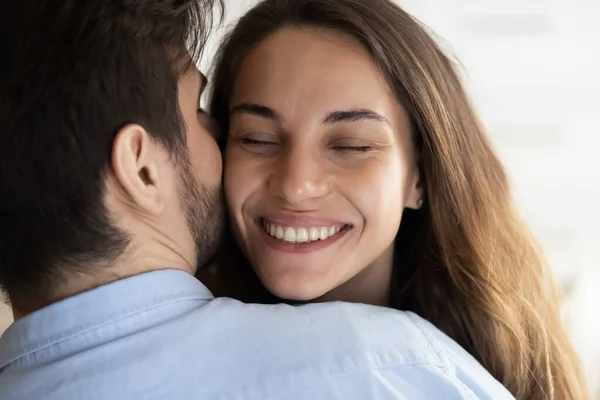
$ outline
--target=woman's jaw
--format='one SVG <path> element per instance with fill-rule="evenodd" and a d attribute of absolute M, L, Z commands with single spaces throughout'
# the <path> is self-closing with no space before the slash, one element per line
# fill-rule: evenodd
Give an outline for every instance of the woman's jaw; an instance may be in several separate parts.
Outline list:
<path fill-rule="evenodd" d="M 381 305 L 387 305 L 392 266 L 393 243 L 383 248 L 383 254 L 377 254 L 374 248 L 379 246 L 366 246 L 371 232 L 366 230 L 362 221 L 350 218 L 336 218 L 279 211 L 246 218 L 242 235 L 237 231 L 238 240 L 258 276 L 266 288 L 273 294 L 281 299 L 304 302 L 319 301 L 345 301 Z M 366 252 L 360 251 L 364 247 L 371 249 Z"/>

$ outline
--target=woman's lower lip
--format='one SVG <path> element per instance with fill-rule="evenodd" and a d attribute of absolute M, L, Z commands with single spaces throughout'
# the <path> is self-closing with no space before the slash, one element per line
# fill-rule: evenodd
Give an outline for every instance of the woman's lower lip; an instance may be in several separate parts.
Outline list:
<path fill-rule="evenodd" d="M 286 242 L 271 236 L 263 229 L 261 225 L 257 225 L 260 235 L 266 243 L 267 245 L 275 250 L 288 253 L 306 254 L 321 250 L 330 246 L 343 237 L 350 230 L 343 230 L 324 240 L 319 240 L 311 242 L 299 243 L 292 243 Z"/>

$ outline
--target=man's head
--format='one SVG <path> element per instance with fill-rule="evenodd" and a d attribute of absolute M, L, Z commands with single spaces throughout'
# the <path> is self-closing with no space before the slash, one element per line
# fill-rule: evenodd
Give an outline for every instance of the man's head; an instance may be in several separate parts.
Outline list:
<path fill-rule="evenodd" d="M 220 236 L 222 217 L 220 196 L 221 160 L 217 145 L 210 133 L 211 120 L 198 108 L 199 97 L 205 80 L 196 69 L 195 63 L 203 46 L 213 6 L 222 6 L 222 0 L 112 0 L 83 2 L 75 0 L 21 0 L 4 7 L 0 17 L 0 52 L 4 58 L 0 82 L 0 286 L 8 293 L 16 309 L 26 312 L 82 290 L 122 277 L 160 268 L 180 268 L 191 272 L 211 254 Z"/>

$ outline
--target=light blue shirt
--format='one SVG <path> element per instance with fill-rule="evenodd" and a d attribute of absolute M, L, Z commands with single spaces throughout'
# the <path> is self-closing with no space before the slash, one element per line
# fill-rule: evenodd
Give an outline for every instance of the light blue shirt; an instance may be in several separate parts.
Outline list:
<path fill-rule="evenodd" d="M 163 270 L 137 276 L 106 285 L 54 304 L 16 321 L 0 339 L 0 396 L 1 400 L 50 399 L 54 400 L 223 399 L 263 400 L 302 399 L 316 400 L 321 399 L 365 400 L 370 399 L 512 399 L 506 389 L 489 375 L 470 355 L 432 325 L 412 313 L 359 304 L 331 303 L 295 307 L 284 305 L 247 305 L 231 299 L 214 299 L 208 289 L 193 277 L 181 271 Z"/>

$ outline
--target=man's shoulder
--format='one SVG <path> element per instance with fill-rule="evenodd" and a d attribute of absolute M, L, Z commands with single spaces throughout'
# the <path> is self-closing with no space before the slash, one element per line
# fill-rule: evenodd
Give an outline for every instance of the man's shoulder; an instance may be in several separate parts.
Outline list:
<path fill-rule="evenodd" d="M 297 340 L 302 338 L 308 343 L 330 346 L 331 351 L 344 351 L 345 355 L 363 352 L 378 352 L 397 355 L 395 362 L 404 364 L 427 363 L 442 365 L 444 361 L 433 346 L 429 331 L 434 327 L 415 314 L 383 307 L 341 302 L 310 304 L 299 306 L 245 304 L 232 299 L 218 298 L 205 305 L 206 311 L 228 320 L 220 326 L 234 325 L 244 328 L 245 333 L 255 332 L 283 339 Z"/>
<path fill-rule="evenodd" d="M 47 399 L 61 399 L 94 387 L 95 399 L 143 398 L 157 390 L 153 382 L 164 382 L 159 388 L 164 398 L 322 399 L 403 398 L 426 399 L 507 398 L 490 376 L 476 362 L 468 363 L 466 355 L 446 344 L 447 337 L 416 315 L 386 308 L 344 303 L 327 303 L 302 306 L 245 304 L 231 299 L 222 298 L 209 301 L 198 295 L 177 297 L 154 306 L 118 314 L 118 318 L 105 318 L 101 324 L 80 326 L 74 334 L 71 330 L 53 339 L 54 346 L 40 345 L 34 353 L 29 346 L 20 359 L 0 372 L 0 389 L 6 398 L 39 398 L 42 392 Z M 22 373 L 25 367 L 29 372 L 27 376 Z"/>
<path fill-rule="evenodd" d="M 327 381 L 328 377 L 350 377 L 373 380 L 374 375 L 387 375 L 391 382 L 399 379 L 414 390 L 416 398 L 421 398 L 422 391 L 437 388 L 442 393 L 456 392 L 456 396 L 450 395 L 446 398 L 512 398 L 504 388 L 470 355 L 450 338 L 430 323 L 414 313 L 367 305 L 338 302 L 305 305 L 301 306 L 244 304 L 230 299 L 216 299 L 205 306 L 205 311 L 219 319 L 220 328 L 233 334 L 239 350 L 245 348 L 251 352 L 255 346 L 267 343 L 269 356 L 285 377 L 296 379 L 304 374 L 307 382 Z M 419 380 L 423 386 L 415 385 Z"/>

